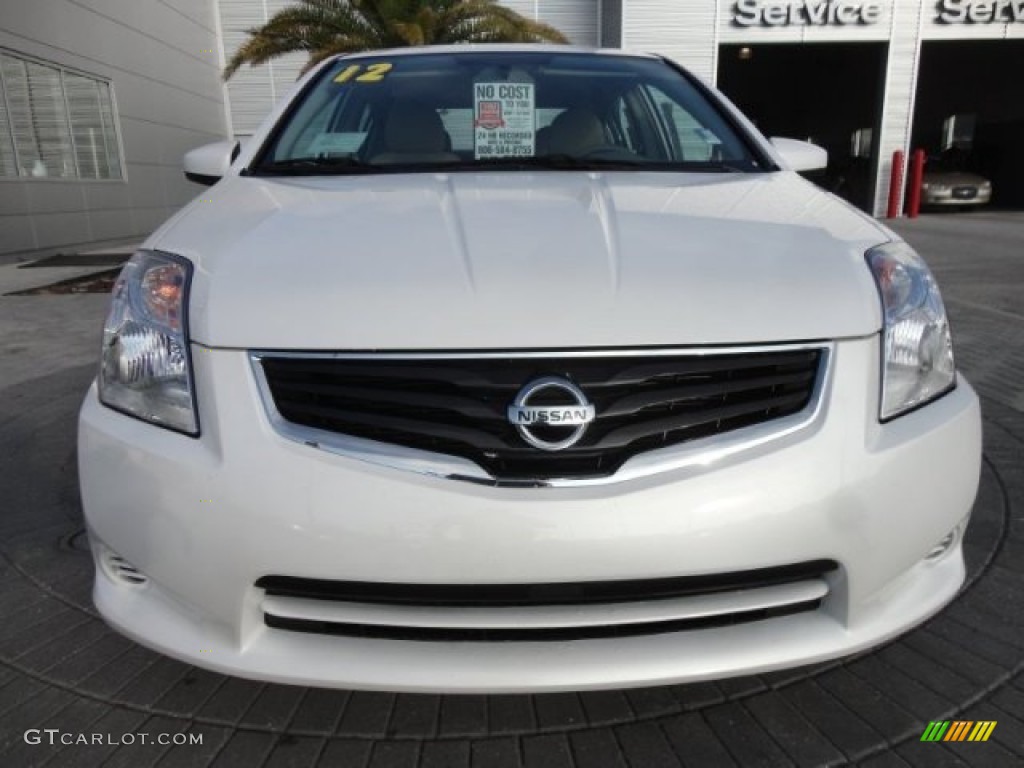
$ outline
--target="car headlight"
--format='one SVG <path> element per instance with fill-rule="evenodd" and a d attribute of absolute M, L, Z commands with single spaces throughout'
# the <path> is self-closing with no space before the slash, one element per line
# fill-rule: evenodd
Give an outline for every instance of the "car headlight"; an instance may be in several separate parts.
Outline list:
<path fill-rule="evenodd" d="M 198 435 L 198 422 L 194 400 L 187 332 L 187 302 L 192 270 L 191 263 L 180 257 L 160 252 L 144 251 L 135 254 L 124 267 L 113 289 L 111 306 L 104 328 L 100 373 L 98 379 L 100 401 L 109 407 L 154 424 L 191 435 Z"/>
<path fill-rule="evenodd" d="M 885 421 L 930 401 L 954 388 L 955 370 L 950 331 L 946 313 L 937 284 L 923 260 L 904 242 L 891 242 L 872 249 L 865 254 L 880 293 L 884 314 L 882 384 L 880 418 Z"/>

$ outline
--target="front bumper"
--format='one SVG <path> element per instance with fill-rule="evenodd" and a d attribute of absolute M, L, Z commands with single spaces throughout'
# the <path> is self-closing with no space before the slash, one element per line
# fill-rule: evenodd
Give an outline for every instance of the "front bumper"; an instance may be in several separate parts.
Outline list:
<path fill-rule="evenodd" d="M 153 427 L 102 407 L 91 390 L 82 408 L 79 447 L 83 501 L 97 565 L 95 603 L 108 622 L 144 644 L 197 665 L 240 676 L 310 685 L 410 691 L 497 692 L 611 688 L 718 678 L 825 660 L 881 643 L 932 615 L 954 596 L 965 576 L 959 543 L 938 559 L 925 559 L 931 549 L 968 516 L 976 492 L 980 462 L 980 417 L 977 398 L 965 380 L 941 400 L 882 426 L 877 420 L 878 343 L 875 337 L 836 343 L 832 375 L 816 426 L 792 439 L 712 463 L 611 485 L 568 488 L 491 488 L 376 466 L 285 440 L 269 425 L 244 351 L 194 349 L 202 437 L 196 440 Z M 754 622 L 634 637 L 544 642 L 430 642 L 307 634 L 266 627 L 257 579 L 272 574 L 318 579 L 415 584 L 509 584 L 652 579 L 743 571 L 822 559 L 835 560 L 841 567 L 828 576 L 828 593 L 818 610 Z M 104 559 L 112 551 L 132 564 L 149 580 L 145 585 L 122 583 Z"/>

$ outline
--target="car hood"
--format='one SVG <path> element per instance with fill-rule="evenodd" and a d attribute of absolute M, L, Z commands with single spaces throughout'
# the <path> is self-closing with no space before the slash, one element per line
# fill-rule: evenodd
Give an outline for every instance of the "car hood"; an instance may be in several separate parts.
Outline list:
<path fill-rule="evenodd" d="M 977 186 L 985 183 L 986 179 L 975 174 L 965 172 L 949 171 L 934 171 L 924 173 L 923 179 L 924 183 L 952 186 L 961 185 Z"/>
<path fill-rule="evenodd" d="M 882 317 L 875 287 L 864 260 L 864 250 L 889 238 L 873 221 L 792 173 L 728 174 L 508 172 L 500 173 L 406 174 L 288 178 L 228 177 L 190 205 L 151 238 L 147 246 L 184 255 L 195 263 L 190 309 L 191 338 L 212 347 L 366 350 L 556 348 L 755 343 L 862 336 L 878 331 Z"/>

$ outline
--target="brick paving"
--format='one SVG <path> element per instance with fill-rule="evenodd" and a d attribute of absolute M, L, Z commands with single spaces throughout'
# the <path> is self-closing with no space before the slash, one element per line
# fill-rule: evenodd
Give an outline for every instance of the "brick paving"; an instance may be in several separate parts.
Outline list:
<path fill-rule="evenodd" d="M 255 683 L 196 669 L 143 649 L 106 628 L 90 603 L 91 561 L 80 545 L 73 423 L 92 365 L 76 365 L 6 387 L 0 400 L 0 716 L 0 766 L 245 766 L 322 766 L 398 768 L 537 766 L 641 768 L 738 765 L 1009 766 L 1024 761 L 1024 421 L 1024 215 L 983 213 L 967 216 L 933 216 L 897 224 L 901 232 L 927 255 L 942 283 L 957 336 L 960 364 L 984 398 L 985 446 L 982 487 L 967 538 L 968 582 L 954 604 L 926 624 L 873 652 L 831 663 L 737 679 L 650 689 L 527 696 L 440 696 L 337 691 Z M 202 745 L 29 745 L 22 739 L 25 728 L 56 728 L 67 733 L 188 733 L 202 736 Z M 997 720 L 990 742 L 947 745 L 918 741 L 929 720 Z"/>

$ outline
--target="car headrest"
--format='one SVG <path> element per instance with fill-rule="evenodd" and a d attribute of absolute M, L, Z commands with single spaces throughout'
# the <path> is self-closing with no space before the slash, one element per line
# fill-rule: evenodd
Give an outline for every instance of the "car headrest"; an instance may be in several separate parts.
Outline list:
<path fill-rule="evenodd" d="M 548 151 L 552 154 L 579 154 L 593 148 L 602 146 L 606 143 L 603 128 L 599 119 L 591 110 L 580 108 L 570 108 L 558 115 L 552 123 L 547 137 Z"/>
<path fill-rule="evenodd" d="M 446 151 L 448 139 L 441 119 L 435 110 L 424 105 L 406 103 L 394 105 L 388 112 L 385 130 L 385 143 L 388 151 L 403 153 L 436 153 Z"/>

